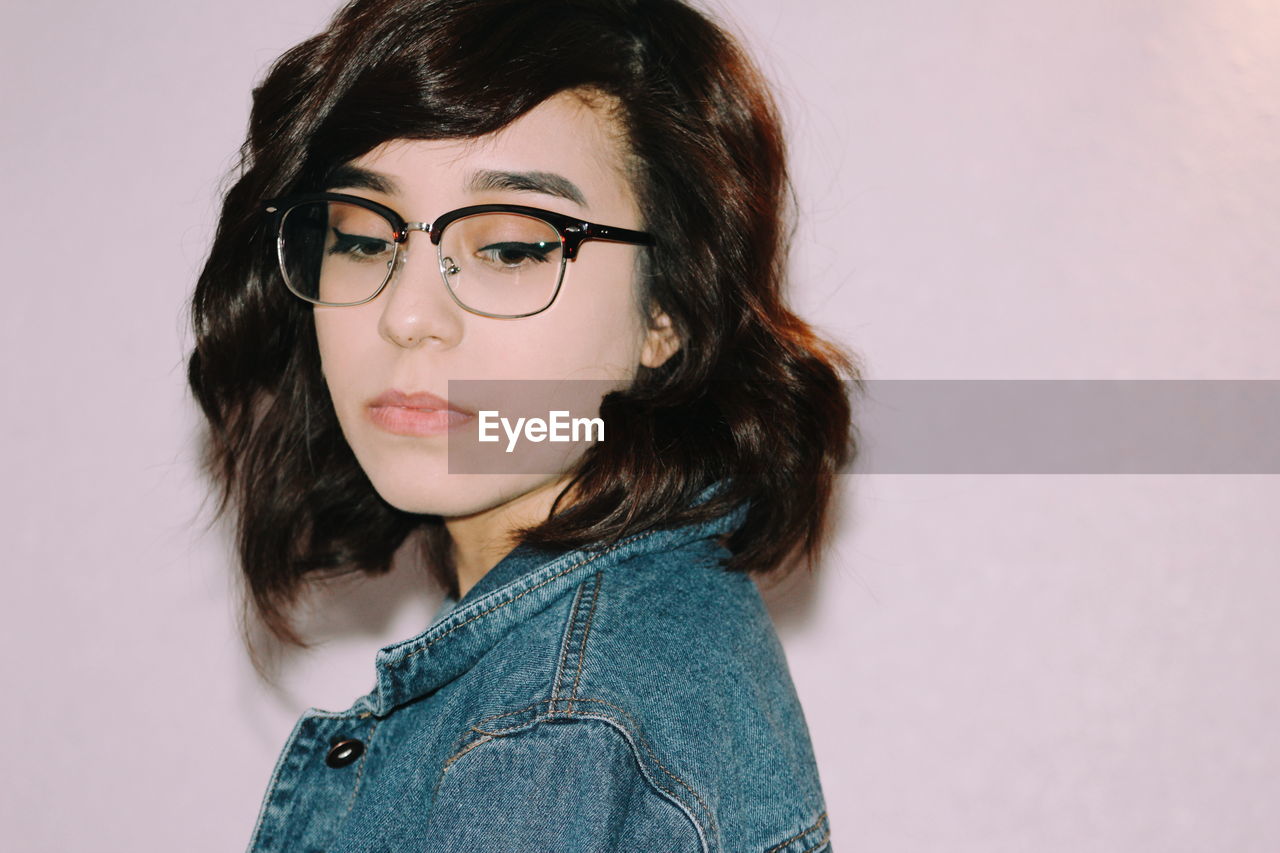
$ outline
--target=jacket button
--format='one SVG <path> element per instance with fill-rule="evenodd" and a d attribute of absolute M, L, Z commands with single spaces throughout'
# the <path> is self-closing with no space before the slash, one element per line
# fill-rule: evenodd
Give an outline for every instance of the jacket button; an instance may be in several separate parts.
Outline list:
<path fill-rule="evenodd" d="M 325 759 L 327 765 L 332 768 L 341 768 L 349 765 L 358 759 L 363 753 L 365 748 L 363 743 L 356 739 L 341 739 L 334 742 Z"/>

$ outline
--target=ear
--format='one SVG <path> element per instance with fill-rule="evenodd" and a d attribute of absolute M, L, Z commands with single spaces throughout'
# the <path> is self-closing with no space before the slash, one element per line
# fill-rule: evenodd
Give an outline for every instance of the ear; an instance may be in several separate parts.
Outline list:
<path fill-rule="evenodd" d="M 668 315 L 655 309 L 642 349 L 640 361 L 643 366 L 651 368 L 658 368 L 680 349 L 679 338 Z"/>

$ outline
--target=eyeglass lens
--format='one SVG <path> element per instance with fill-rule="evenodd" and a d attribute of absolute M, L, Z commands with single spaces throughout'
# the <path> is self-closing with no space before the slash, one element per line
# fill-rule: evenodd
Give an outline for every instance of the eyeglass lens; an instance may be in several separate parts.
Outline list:
<path fill-rule="evenodd" d="M 506 212 L 474 214 L 451 222 L 444 230 L 435 255 L 441 275 L 457 301 L 470 310 L 500 316 L 520 316 L 544 310 L 554 298 L 563 272 L 564 260 L 559 232 L 548 223 L 535 217 Z M 306 300 L 331 304 L 356 304 L 373 296 L 392 274 L 397 263 L 406 261 L 406 246 L 396 247 L 394 226 L 381 215 L 361 206 L 335 200 L 302 203 L 287 211 L 280 226 L 280 264 L 288 287 Z"/>

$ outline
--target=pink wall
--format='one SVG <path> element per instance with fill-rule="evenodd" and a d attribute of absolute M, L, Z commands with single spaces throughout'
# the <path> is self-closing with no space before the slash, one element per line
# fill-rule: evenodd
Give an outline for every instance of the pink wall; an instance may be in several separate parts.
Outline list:
<path fill-rule="evenodd" d="M 5 760 L 0 796 L 6 850 L 219 851 L 244 847 L 274 760 L 296 716 L 308 706 L 343 708 L 370 686 L 375 648 L 418 631 L 434 602 L 406 573 L 334 596 L 313 623 L 327 644 L 284 662 L 280 690 L 256 681 L 238 645 L 225 531 L 202 533 L 204 485 L 195 472 L 197 416 L 184 388 L 187 295 L 212 233 L 216 189 L 242 138 L 251 84 L 279 51 L 319 28 L 331 2 L 139 3 L 20 5 L 5 12 L 0 99 L 5 144 L 0 362 L 5 407 L 0 505 L 7 545 L 3 657 Z M 797 299 L 804 313 L 864 355 L 871 378 L 1280 378 L 1280 6 L 1253 0 L 841 3 L 724 2 L 779 86 L 790 123 L 802 217 L 796 256 Z M 1270 851 L 1280 848 L 1280 688 L 1276 682 L 1280 482 L 1276 476 L 880 476 L 850 480 L 841 533 L 816 582 L 796 585 L 774 605 L 819 756 L 837 849 L 877 851 Z"/>

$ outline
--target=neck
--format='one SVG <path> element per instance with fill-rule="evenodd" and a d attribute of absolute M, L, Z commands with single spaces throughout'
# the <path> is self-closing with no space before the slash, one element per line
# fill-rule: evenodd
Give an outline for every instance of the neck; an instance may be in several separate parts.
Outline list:
<path fill-rule="evenodd" d="M 453 561 L 458 580 L 458 599 L 462 598 L 478 581 L 516 546 L 515 531 L 536 524 L 548 517 L 552 505 L 564 485 L 564 481 L 560 480 L 545 484 L 492 508 L 469 515 L 444 519 L 444 524 L 450 536 Z"/>

